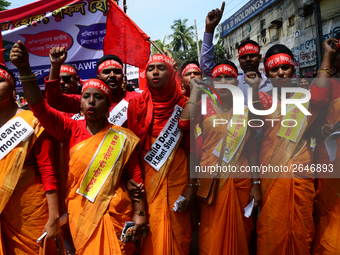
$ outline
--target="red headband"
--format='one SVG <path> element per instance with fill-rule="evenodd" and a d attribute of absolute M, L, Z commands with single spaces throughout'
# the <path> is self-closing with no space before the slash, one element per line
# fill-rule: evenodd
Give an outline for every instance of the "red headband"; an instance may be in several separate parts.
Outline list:
<path fill-rule="evenodd" d="M 107 60 L 100 64 L 97 70 L 98 74 L 100 74 L 104 68 L 105 69 L 107 67 L 117 67 L 122 70 L 122 65 L 118 62 L 114 60 L 110 59 L 112 60 Z"/>
<path fill-rule="evenodd" d="M 266 60 L 265 64 L 265 68 L 266 72 L 267 72 L 273 68 L 274 67 L 278 65 L 285 64 L 293 66 L 294 69 L 294 62 L 292 58 L 292 57 L 287 54 L 283 53 L 281 53 L 273 55 Z"/>
<path fill-rule="evenodd" d="M 171 64 L 169 65 L 173 66 L 173 64 L 172 60 L 168 57 L 164 55 L 156 54 L 152 56 L 147 64 L 147 66 L 154 62 L 162 62 L 166 64 Z"/>
<path fill-rule="evenodd" d="M 60 73 L 68 73 L 75 76 L 78 76 L 78 72 L 77 71 L 74 67 L 63 65 L 62 64 L 60 71 Z"/>
<path fill-rule="evenodd" d="M 202 73 L 200 69 L 196 64 L 193 63 L 189 64 L 183 69 L 183 70 L 181 74 L 182 79 L 184 75 L 188 70 L 193 69 L 194 69 L 200 72 L 201 73 Z"/>
<path fill-rule="evenodd" d="M 4 78 L 7 82 L 8 81 L 13 88 L 14 90 L 15 86 L 15 83 L 13 78 L 6 70 L 2 69 L 0 69 L 0 76 Z"/>
<path fill-rule="evenodd" d="M 258 54 L 258 55 L 260 54 L 260 50 L 259 47 L 250 43 L 249 43 L 245 45 L 240 48 L 238 52 L 240 58 L 242 55 L 249 54 Z"/>
<path fill-rule="evenodd" d="M 95 88 L 100 90 L 105 94 L 107 98 L 111 100 L 111 95 L 112 93 L 110 89 L 106 83 L 98 79 L 90 79 L 85 82 L 84 83 L 82 89 L 82 93 L 88 88 Z"/>
<path fill-rule="evenodd" d="M 237 73 L 235 68 L 230 65 L 226 64 L 216 66 L 212 71 L 211 76 L 214 79 L 218 76 L 222 74 L 227 74 L 233 76 L 235 78 L 237 78 Z"/>

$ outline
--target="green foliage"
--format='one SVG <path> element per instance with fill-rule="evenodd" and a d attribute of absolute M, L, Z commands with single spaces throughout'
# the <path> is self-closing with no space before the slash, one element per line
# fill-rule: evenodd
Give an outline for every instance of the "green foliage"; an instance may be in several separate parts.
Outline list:
<path fill-rule="evenodd" d="M 155 41 L 154 41 L 157 46 L 164 52 L 167 51 L 167 52 L 171 52 L 172 47 L 171 44 L 166 44 L 165 40 L 167 36 L 166 35 L 162 41 L 159 39 Z M 151 49 L 151 54 L 153 55 L 157 53 L 159 53 L 159 52 L 153 45 Z"/>
<path fill-rule="evenodd" d="M 11 4 L 10 2 L 4 0 L 0 0 L 0 11 L 6 10 Z"/>
<path fill-rule="evenodd" d="M 174 21 L 174 23 L 171 27 L 171 29 L 175 32 L 167 37 L 172 40 L 171 45 L 172 45 L 173 51 L 178 52 L 182 47 L 184 51 L 185 51 L 191 47 L 194 43 L 194 41 L 192 38 L 194 35 L 193 31 L 194 27 L 195 26 L 191 26 L 187 27 L 186 25 L 186 21 L 187 23 L 188 19 L 184 19 L 184 20 L 179 19 Z"/>

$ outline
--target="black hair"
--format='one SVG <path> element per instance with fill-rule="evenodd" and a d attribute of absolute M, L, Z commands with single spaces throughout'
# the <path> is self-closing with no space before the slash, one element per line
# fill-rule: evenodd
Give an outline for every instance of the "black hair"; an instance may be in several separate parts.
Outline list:
<path fill-rule="evenodd" d="M 277 45 L 274 45 L 267 51 L 264 59 L 264 63 L 266 63 L 266 60 L 273 55 L 281 53 L 284 53 L 292 57 L 293 61 L 294 60 L 294 56 L 292 52 L 289 48 L 284 45 L 280 44 L 275 44 Z"/>
<path fill-rule="evenodd" d="M 118 62 L 123 66 L 123 62 L 122 61 L 118 56 L 109 54 L 110 55 L 105 55 L 98 60 L 97 63 L 97 68 L 98 68 L 100 64 L 101 64 L 107 60 L 114 60 Z"/>
<path fill-rule="evenodd" d="M 224 64 L 230 65 L 231 66 L 235 69 L 237 74 L 238 74 L 238 69 L 235 64 L 231 61 L 227 60 L 221 60 L 223 61 L 219 62 L 216 64 L 215 65 L 213 68 L 213 69 L 218 66 Z"/>
<path fill-rule="evenodd" d="M 199 67 L 200 66 L 198 62 L 199 61 L 194 60 L 191 60 L 184 62 L 181 67 L 180 70 L 180 74 L 181 74 L 183 70 L 184 70 L 187 65 L 191 64 L 195 64 Z"/>
<path fill-rule="evenodd" d="M 255 45 L 260 48 L 260 47 L 258 43 L 252 40 L 247 40 L 243 42 L 238 46 L 238 50 L 245 45 L 249 43 Z"/>
<path fill-rule="evenodd" d="M 0 69 L 2 69 L 6 71 L 12 76 L 14 82 L 14 86 L 15 88 L 16 81 L 15 77 L 11 70 L 10 70 L 4 65 L 0 64 Z"/>

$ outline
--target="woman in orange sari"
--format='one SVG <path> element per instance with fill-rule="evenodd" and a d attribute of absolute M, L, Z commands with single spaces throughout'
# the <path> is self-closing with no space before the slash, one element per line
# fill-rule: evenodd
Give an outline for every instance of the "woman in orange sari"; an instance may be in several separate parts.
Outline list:
<path fill-rule="evenodd" d="M 155 54 L 151 58 L 146 67 L 147 87 L 143 92 L 142 98 L 130 101 L 128 112 L 128 127 L 141 138 L 141 147 L 140 160 L 144 177 L 150 227 L 150 234 L 143 242 L 140 254 L 161 254 L 184 255 L 189 254 L 191 237 L 190 210 L 187 210 L 191 203 L 195 192 L 195 186 L 188 186 L 190 183 L 187 165 L 187 156 L 189 149 L 188 134 L 182 132 L 178 126 L 178 119 L 181 111 L 185 104 L 186 99 L 182 92 L 180 83 L 176 78 L 171 59 L 166 56 Z M 182 212 L 173 211 L 174 203 L 181 195 L 186 198 L 186 207 Z"/>
<path fill-rule="evenodd" d="M 22 82 L 25 95 L 33 112 L 48 132 L 52 134 L 60 141 L 64 143 L 65 149 L 70 156 L 66 198 L 70 230 L 77 253 L 82 254 L 133 254 L 134 246 L 132 242 L 124 244 L 119 239 L 125 222 L 133 220 L 135 225 L 136 236 L 145 223 L 144 204 L 143 199 L 139 199 L 139 202 L 134 202 L 133 207 L 121 177 L 124 168 L 128 176 L 141 183 L 141 174 L 137 155 L 134 150 L 139 140 L 131 131 L 108 123 L 107 118 L 111 96 L 111 90 L 105 83 L 97 79 L 91 79 L 83 84 L 81 99 L 81 108 L 86 119 L 77 121 L 66 117 L 48 105 L 42 95 L 38 85 L 35 80 L 35 76 L 31 71 L 28 59 L 28 52 L 24 45 L 19 40 L 11 49 L 11 62 L 18 67 L 20 75 L 27 78 Z"/>
<path fill-rule="evenodd" d="M 310 254 L 311 245 L 315 232 L 313 221 L 313 207 L 315 195 L 314 182 L 314 173 L 311 169 L 311 164 L 314 163 L 313 153 L 310 147 L 310 138 L 306 131 L 311 125 L 316 115 L 311 106 L 308 109 L 308 102 L 303 106 L 312 112 L 312 116 L 306 116 L 294 105 L 289 105 L 286 115 L 282 116 L 280 102 L 271 114 L 264 117 L 264 119 L 277 119 L 277 121 L 264 121 L 263 132 L 264 134 L 260 150 L 259 160 L 262 166 L 276 168 L 275 172 L 262 172 L 261 187 L 263 197 L 260 215 L 257 222 L 257 254 L 288 254 L 302 255 Z M 293 54 L 286 46 L 277 44 L 271 47 L 267 52 L 264 60 L 267 77 L 271 79 L 273 86 L 279 89 L 278 94 L 281 100 L 281 88 L 290 86 L 290 80 L 293 76 L 294 70 Z M 272 90 L 268 94 L 260 91 L 259 95 L 263 109 L 268 110 L 272 105 Z M 296 98 L 304 98 L 303 92 L 289 95 Z M 286 127 L 280 124 L 283 120 Z M 294 123 L 293 118 L 297 124 L 293 127 Z"/>
<path fill-rule="evenodd" d="M 0 69 L 0 132 L 1 136 L 0 143 L 1 156 L 0 167 L 0 254 L 38 254 L 40 245 L 36 240 L 45 232 L 47 232 L 47 238 L 55 238 L 60 236 L 57 184 L 57 180 L 54 167 L 53 139 L 43 129 L 30 111 L 19 109 L 13 97 L 13 91 L 15 87 L 15 79 L 11 71 L 1 64 Z M 53 250 L 48 250 L 48 254 L 57 254 L 55 249 Z M 54 245 L 53 239 L 51 239 L 52 245 Z"/>
<path fill-rule="evenodd" d="M 316 188 L 315 218 L 316 228 L 316 234 L 313 243 L 313 250 L 312 254 L 317 255 L 327 255 L 340 254 L 340 200 L 339 196 L 340 192 L 340 177 L 337 173 L 340 166 L 340 150 L 338 149 L 335 159 L 330 159 L 324 144 L 324 138 L 328 136 L 334 131 L 335 124 L 340 121 L 340 40 L 340 33 L 333 38 L 327 40 L 323 43 L 324 55 L 323 60 L 316 79 L 311 91 L 311 102 L 314 104 L 327 107 L 327 112 L 324 112 L 325 119 L 323 125 L 317 132 L 319 140 L 315 152 L 315 163 L 321 166 L 327 166 L 328 171 L 323 170 L 317 173 Z M 337 149 L 340 145 L 340 139 L 336 139 Z M 332 74 L 333 64 L 336 72 Z M 333 171 L 331 172 L 331 166 Z"/>
<path fill-rule="evenodd" d="M 215 89 L 218 99 L 215 104 L 212 99 L 207 100 L 207 115 L 201 115 L 201 101 L 198 102 L 202 86 L 197 84 L 198 80 L 194 79 L 191 81 L 192 89 L 189 101 L 180 119 L 189 119 L 187 113 L 195 114 L 193 128 L 198 124 L 202 127 L 203 147 L 197 150 L 202 152 L 198 160 L 201 165 L 195 167 L 200 183 L 197 194 L 199 195 L 205 178 L 212 178 L 217 171 L 209 173 L 206 169 L 217 164 L 225 169 L 232 167 L 234 171 L 222 171 L 217 174 L 218 184 L 216 195 L 212 204 L 208 204 L 201 199 L 199 203 L 200 207 L 199 249 L 201 254 L 236 254 L 248 254 L 248 245 L 251 237 L 250 232 L 254 227 L 253 219 L 244 216 L 244 208 L 254 199 L 255 209 L 261 198 L 258 174 L 252 174 L 248 171 L 240 172 L 250 166 L 257 166 L 256 133 L 248 127 L 248 116 L 251 120 L 255 116 L 247 112 L 249 108 L 245 107 L 245 115 L 233 115 L 233 101 L 231 92 L 226 88 Z M 233 62 L 223 61 L 215 66 L 212 72 L 212 76 L 214 87 L 220 84 L 238 86 L 237 75 L 238 71 Z M 220 152 L 224 139 L 226 140 L 223 158 Z M 228 123 L 232 121 L 235 125 L 217 124 L 226 119 Z M 254 73 L 247 73 L 246 79 L 255 78 Z"/>

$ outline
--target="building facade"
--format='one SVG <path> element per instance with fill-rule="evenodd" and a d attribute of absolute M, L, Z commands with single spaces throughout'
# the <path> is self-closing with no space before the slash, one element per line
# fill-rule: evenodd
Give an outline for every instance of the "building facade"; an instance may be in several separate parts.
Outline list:
<path fill-rule="evenodd" d="M 260 46 L 262 58 L 271 46 L 275 44 L 283 44 L 292 50 L 295 60 L 296 77 L 311 77 L 315 75 L 317 71 L 317 56 L 315 10 L 314 0 L 250 0 L 248 3 L 228 19 L 221 23 L 219 27 L 220 35 L 224 40 L 225 51 L 227 59 L 231 60 L 239 67 L 237 46 L 242 42 L 248 39 L 258 42 Z M 321 14 L 323 41 L 334 36 L 340 32 L 340 0 L 319 0 Z M 264 73 L 262 61 L 260 67 L 260 71 Z"/>

